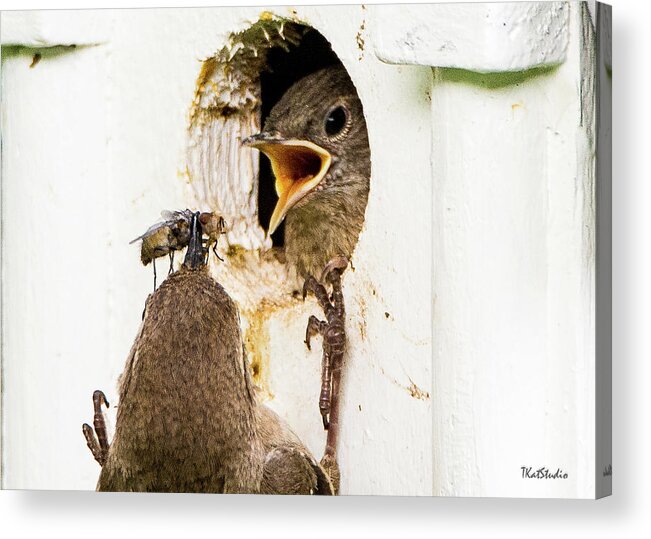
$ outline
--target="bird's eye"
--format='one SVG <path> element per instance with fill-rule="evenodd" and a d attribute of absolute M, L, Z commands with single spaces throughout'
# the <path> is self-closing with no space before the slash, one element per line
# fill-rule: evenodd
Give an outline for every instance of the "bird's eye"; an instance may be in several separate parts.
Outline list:
<path fill-rule="evenodd" d="M 341 133 L 348 121 L 348 111 L 342 106 L 337 106 L 330 111 L 327 116 L 325 122 L 325 131 L 328 136 L 335 136 Z"/>

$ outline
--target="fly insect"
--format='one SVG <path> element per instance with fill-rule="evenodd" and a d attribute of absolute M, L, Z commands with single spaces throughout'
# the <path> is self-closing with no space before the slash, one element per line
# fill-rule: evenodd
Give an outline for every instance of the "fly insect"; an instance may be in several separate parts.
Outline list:
<path fill-rule="evenodd" d="M 188 246 L 191 234 L 191 224 L 193 213 L 190 209 L 180 211 L 162 211 L 161 215 L 164 220 L 153 225 L 143 234 L 130 242 L 132 244 L 141 239 L 141 261 L 145 266 L 152 262 L 154 270 L 154 288 L 156 288 L 156 270 L 155 259 L 167 255 L 170 260 L 169 275 L 173 270 L 174 252 Z M 198 215 L 208 239 L 202 240 L 206 242 L 206 257 L 209 253 L 208 249 L 211 245 L 215 256 L 221 260 L 216 251 L 217 243 L 220 235 L 226 232 L 226 226 L 223 218 L 211 212 L 204 212 Z"/>
<path fill-rule="evenodd" d="M 226 225 L 223 218 L 212 212 L 204 212 L 200 214 L 199 219 L 203 229 L 203 233 L 209 237 L 206 241 L 206 248 L 210 250 L 211 244 L 214 255 L 221 261 L 224 261 L 217 253 L 217 244 L 219 237 L 226 232 Z"/>

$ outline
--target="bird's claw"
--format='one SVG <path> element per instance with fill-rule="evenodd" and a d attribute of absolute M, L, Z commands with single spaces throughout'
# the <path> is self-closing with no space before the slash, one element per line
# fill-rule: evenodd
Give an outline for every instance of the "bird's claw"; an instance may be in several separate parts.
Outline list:
<path fill-rule="evenodd" d="M 324 285 L 312 276 L 308 276 L 303 287 L 304 298 L 309 291 L 314 295 L 323 310 L 326 320 L 322 321 L 315 316 L 310 316 L 306 330 L 305 344 L 311 350 L 310 339 L 315 335 L 320 334 L 323 339 L 323 351 L 321 381 L 321 390 L 319 400 L 319 409 L 322 417 L 324 428 L 329 431 L 328 446 L 333 452 L 336 445 L 338 422 L 338 395 L 345 348 L 345 315 L 343 297 L 340 278 L 341 270 L 348 265 L 348 260 L 343 257 L 338 257 L 327 263 L 322 274 L 322 281 L 327 280 L 332 286 L 332 297 L 330 297 Z"/>
<path fill-rule="evenodd" d="M 103 466 L 108 456 L 109 446 L 105 419 L 102 410 L 102 405 L 109 407 L 109 403 L 104 393 L 100 390 L 96 390 L 93 394 L 93 402 L 94 412 L 93 427 L 86 423 L 82 424 L 82 431 L 88 446 L 93 456 L 98 463 Z"/>
<path fill-rule="evenodd" d="M 305 343 L 308 349 L 311 350 L 311 338 L 318 334 L 323 334 L 328 326 L 327 322 L 322 321 L 312 314 L 308 320 L 308 324 L 306 328 L 306 332 Z"/>
<path fill-rule="evenodd" d="M 343 256 L 337 256 L 329 261 L 324 268 L 319 281 L 313 275 L 308 275 L 304 283 L 302 291 L 302 299 L 306 299 L 308 292 L 312 292 L 317 298 L 324 308 L 322 301 L 323 296 L 328 297 L 324 287 L 322 283 L 329 282 L 331 285 L 340 276 L 342 271 L 348 266 L 349 260 Z"/>
<path fill-rule="evenodd" d="M 343 272 L 349 264 L 348 258 L 342 255 L 335 257 L 328 262 L 324 268 L 321 275 L 320 282 L 325 283 L 332 276 L 335 270 L 339 270 L 339 272 Z"/>
<path fill-rule="evenodd" d="M 305 300 L 309 291 L 313 292 L 316 296 L 316 291 L 320 286 L 322 289 L 322 285 L 311 275 L 308 275 L 304 283 L 302 291 L 302 296 L 303 300 Z"/>

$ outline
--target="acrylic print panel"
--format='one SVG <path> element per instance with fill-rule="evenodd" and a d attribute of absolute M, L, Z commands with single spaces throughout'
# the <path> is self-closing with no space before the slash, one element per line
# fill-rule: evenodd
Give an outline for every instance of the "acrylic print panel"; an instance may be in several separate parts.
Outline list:
<path fill-rule="evenodd" d="M 596 497 L 610 493 L 609 306 L 610 9 L 594 2 L 523 3 L 3 12 L 2 17 L 2 352 L 2 486 L 8 489 L 73 489 L 457 496 Z M 26 241 L 25 215 L 38 215 L 48 226 L 44 241 Z"/>

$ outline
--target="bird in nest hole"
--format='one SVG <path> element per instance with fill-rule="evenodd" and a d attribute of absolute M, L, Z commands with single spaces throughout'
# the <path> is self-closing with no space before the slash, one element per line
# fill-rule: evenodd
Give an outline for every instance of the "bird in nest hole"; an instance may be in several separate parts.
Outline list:
<path fill-rule="evenodd" d="M 344 302 L 340 278 L 349 261 L 361 231 L 368 198 L 371 168 L 368 136 L 362 105 L 352 80 L 342 66 L 333 66 L 318 71 L 296 82 L 273 107 L 260 133 L 245 140 L 244 144 L 257 149 L 268 157 L 273 172 L 278 200 L 270 220 L 268 234 L 272 234 L 284 220 L 285 224 L 285 259 L 304 279 L 303 296 L 313 293 L 325 315 L 325 321 L 311 315 L 307 325 L 305 343 L 310 349 L 310 339 L 319 333 L 323 338 L 322 374 L 319 407 L 324 427 L 328 432 L 322 465 L 337 482 L 340 475 L 336 455 L 339 426 L 339 397 L 346 343 Z M 333 290 L 331 296 L 326 289 L 329 284 Z"/>
<path fill-rule="evenodd" d="M 259 150 L 269 158 L 279 199 L 270 220 L 268 234 L 272 234 L 285 220 L 285 253 L 287 262 L 303 277 L 320 275 L 325 266 L 336 257 L 350 258 L 361 230 L 368 197 L 371 165 L 367 130 L 361 102 L 352 81 L 344 68 L 337 66 L 320 70 L 298 81 L 289 89 L 272 109 L 261 132 L 245 140 L 244 144 Z"/>

